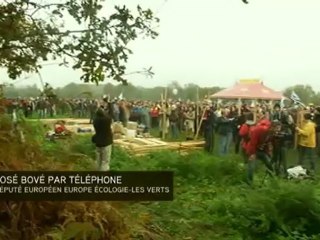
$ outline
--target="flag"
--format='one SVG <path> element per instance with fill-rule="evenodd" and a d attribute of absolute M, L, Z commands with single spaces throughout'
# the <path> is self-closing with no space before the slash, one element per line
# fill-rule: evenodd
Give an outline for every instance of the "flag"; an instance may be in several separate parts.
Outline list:
<path fill-rule="evenodd" d="M 123 99 L 123 94 L 122 91 L 118 98 L 121 100 Z"/>
<path fill-rule="evenodd" d="M 290 97 L 291 100 L 295 103 L 301 103 L 301 100 L 299 96 L 293 91 L 292 92 L 292 93 Z"/>
<path fill-rule="evenodd" d="M 286 97 L 282 97 L 280 103 L 280 107 L 282 110 L 285 106 L 285 102 L 284 104 L 285 98 Z"/>
<path fill-rule="evenodd" d="M 306 107 L 305 104 L 303 104 L 299 96 L 293 91 L 292 92 L 292 93 L 290 97 L 290 99 L 295 103 L 293 104 L 300 105 L 303 107 Z"/>

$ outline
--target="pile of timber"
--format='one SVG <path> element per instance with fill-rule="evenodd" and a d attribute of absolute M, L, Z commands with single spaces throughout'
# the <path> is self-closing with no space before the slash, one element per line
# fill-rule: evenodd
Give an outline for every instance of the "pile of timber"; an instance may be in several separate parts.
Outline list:
<path fill-rule="evenodd" d="M 114 144 L 124 149 L 130 153 L 136 155 L 144 155 L 151 152 L 163 150 L 170 150 L 177 151 L 181 153 L 185 153 L 190 151 L 193 150 L 198 150 L 203 149 L 204 143 L 204 141 L 197 141 L 175 142 L 166 142 L 159 140 L 161 139 L 153 138 L 134 138 L 130 139 L 120 139 L 114 140 Z"/>
<path fill-rule="evenodd" d="M 58 119 L 40 119 L 40 120 L 42 123 L 47 125 L 53 129 L 56 122 L 61 121 L 61 120 L 65 122 L 65 127 L 70 131 L 77 134 L 87 134 L 85 133 L 78 132 L 78 128 L 85 130 L 89 130 L 92 132 L 88 132 L 88 134 L 91 133 L 91 135 L 94 131 L 93 125 L 89 123 L 89 119 L 85 119 L 69 118 L 60 118 Z M 31 119 L 31 121 L 38 121 L 38 119 Z"/>
<path fill-rule="evenodd" d="M 89 125 L 89 119 L 85 119 L 71 118 L 59 118 L 55 119 L 29 119 L 29 121 L 40 121 L 45 124 L 53 124 L 58 121 L 65 121 L 66 125 L 74 125 L 78 124 L 85 125 Z"/>

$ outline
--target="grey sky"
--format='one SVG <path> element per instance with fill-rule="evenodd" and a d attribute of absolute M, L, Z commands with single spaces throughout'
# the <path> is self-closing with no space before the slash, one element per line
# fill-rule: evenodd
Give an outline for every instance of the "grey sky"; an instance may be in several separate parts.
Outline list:
<path fill-rule="evenodd" d="M 159 10 L 160 26 L 158 30 L 160 36 L 155 40 L 138 40 L 130 47 L 135 53 L 129 57 L 128 72 L 152 66 L 155 73 L 154 79 L 147 79 L 143 76 L 131 76 L 128 80 L 134 84 L 150 87 L 157 85 L 164 85 L 176 80 L 182 85 L 188 83 L 196 83 L 201 86 L 216 86 L 227 87 L 234 84 L 240 78 L 260 78 L 269 86 L 277 90 L 281 90 L 288 86 L 296 84 L 309 84 L 318 91 L 320 87 L 320 73 L 319 69 L 320 61 L 320 34 L 318 30 L 320 19 L 320 0 L 250 0 L 248 5 L 243 4 L 241 0 L 130 0 L 124 1 L 114 0 L 110 2 L 118 4 L 126 4 L 132 8 L 138 4 L 149 7 L 156 11 Z M 55 66 L 45 66 L 41 72 L 45 81 L 55 86 L 62 86 L 70 82 L 79 82 L 80 72 Z M 23 81 L 19 84 L 38 83 L 38 77 L 35 75 L 27 81 Z"/>

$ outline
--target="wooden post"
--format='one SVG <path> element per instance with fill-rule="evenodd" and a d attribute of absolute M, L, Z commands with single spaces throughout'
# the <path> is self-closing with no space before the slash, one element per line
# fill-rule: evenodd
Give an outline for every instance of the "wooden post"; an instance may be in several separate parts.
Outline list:
<path fill-rule="evenodd" d="M 206 109 L 204 109 L 203 113 L 202 113 L 199 125 L 197 129 L 197 130 L 194 140 L 197 140 L 199 134 L 200 128 L 202 124 L 204 118 L 205 112 L 206 114 Z"/>
<path fill-rule="evenodd" d="M 238 98 L 238 114 L 240 117 L 241 113 L 241 98 Z"/>
<path fill-rule="evenodd" d="M 162 114 L 163 112 L 162 121 L 162 139 L 165 139 L 166 135 L 166 131 L 167 125 L 166 127 L 167 123 L 166 125 L 167 120 L 166 116 L 167 112 L 166 104 L 167 98 L 167 88 L 165 88 L 164 98 L 163 95 L 164 94 L 161 94 L 162 104 Z"/>
<path fill-rule="evenodd" d="M 164 117 L 165 113 L 164 111 L 165 107 L 163 93 L 161 95 L 161 103 L 162 119 L 161 123 L 162 135 L 162 140 L 163 138 L 164 140 L 165 136 L 164 130 L 165 132 Z"/>
<path fill-rule="evenodd" d="M 253 115 L 253 119 L 254 123 L 257 123 L 257 102 L 258 101 L 254 100 L 254 106 L 253 110 L 254 108 L 253 112 L 254 111 Z"/>
<path fill-rule="evenodd" d="M 303 123 L 304 118 L 303 114 L 304 116 L 304 111 L 302 110 L 298 111 L 300 110 L 298 110 L 296 118 L 296 127 L 297 127 L 301 128 Z M 299 136 L 297 131 L 295 131 L 294 146 L 295 149 L 297 149 L 298 145 Z"/>
<path fill-rule="evenodd" d="M 270 108 L 270 114 L 273 115 L 274 111 L 273 112 L 273 107 L 274 103 L 273 105 L 273 100 L 270 100 L 269 104 Z"/>
<path fill-rule="evenodd" d="M 196 125 L 196 133 L 198 132 L 198 128 L 200 128 L 199 123 L 200 122 L 199 117 L 200 112 L 199 109 L 199 87 L 197 87 L 197 91 L 196 102 L 196 119 L 195 117 Z"/>

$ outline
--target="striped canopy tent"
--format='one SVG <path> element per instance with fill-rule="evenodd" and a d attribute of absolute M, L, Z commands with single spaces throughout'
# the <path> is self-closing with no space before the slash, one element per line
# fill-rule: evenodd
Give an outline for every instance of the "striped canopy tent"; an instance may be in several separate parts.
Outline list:
<path fill-rule="evenodd" d="M 231 99 L 252 100 L 280 100 L 283 98 L 283 94 L 280 92 L 273 90 L 272 89 L 265 86 L 262 81 L 253 79 L 254 80 L 241 80 L 232 87 L 225 89 L 214 94 L 210 96 L 210 98 L 219 99 Z"/>

